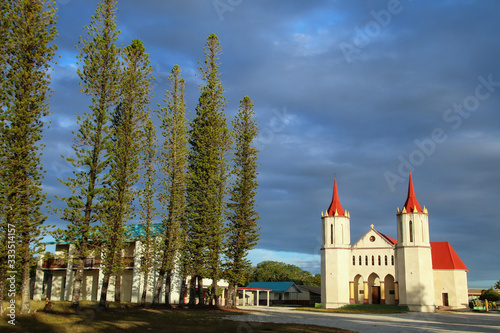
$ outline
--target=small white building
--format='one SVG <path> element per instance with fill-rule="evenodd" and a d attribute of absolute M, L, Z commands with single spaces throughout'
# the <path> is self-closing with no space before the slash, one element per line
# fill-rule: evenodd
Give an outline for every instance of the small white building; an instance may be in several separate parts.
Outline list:
<path fill-rule="evenodd" d="M 332 201 L 327 211 L 322 216 L 322 246 L 321 253 L 322 281 L 321 300 L 324 308 L 337 308 L 347 304 L 398 304 L 408 306 L 412 311 L 433 312 L 440 306 L 455 309 L 468 307 L 467 268 L 448 242 L 430 242 L 428 212 L 426 208 L 422 209 L 416 198 L 410 173 L 408 195 L 402 210 L 397 209 L 397 240 L 379 232 L 371 224 L 371 229 L 352 246 L 350 239 L 350 213 L 344 210 L 340 202 L 335 178 Z"/>
<path fill-rule="evenodd" d="M 257 305 L 256 303 L 264 305 L 265 303 L 273 305 L 280 304 L 300 304 L 300 300 L 305 300 L 300 296 L 304 293 L 295 283 L 290 281 L 291 282 L 252 282 L 247 286 L 242 288 L 238 288 L 238 290 L 242 291 L 242 300 L 245 296 L 245 304 L 250 304 Z M 260 293 L 254 295 L 254 291 L 260 291 Z M 249 291 L 250 293 L 243 293 L 243 291 Z"/>
<path fill-rule="evenodd" d="M 34 300 L 48 299 L 71 301 L 73 290 L 73 280 L 77 269 L 73 265 L 74 246 L 68 242 L 48 242 L 44 245 L 55 245 L 55 254 L 49 258 L 41 254 L 38 262 L 33 296 Z M 128 237 L 123 252 L 126 266 L 122 273 L 121 282 L 121 302 L 140 303 L 144 286 L 144 277 L 140 270 L 141 264 L 141 242 L 137 240 L 139 235 L 142 231 L 142 225 L 128 225 Z M 85 259 L 84 272 L 83 276 L 81 300 L 92 301 L 99 301 L 104 274 L 101 265 L 100 253 L 96 252 Z M 179 304 L 182 279 L 175 270 L 171 283 L 171 304 Z M 153 294 L 153 288 L 158 278 L 158 271 L 151 271 L 149 275 L 146 302 L 152 302 Z M 114 301 L 115 285 L 115 278 L 111 276 L 106 299 Z M 221 304 L 225 304 L 225 298 L 228 285 L 226 281 L 221 280 L 217 285 L 225 291 L 220 297 Z M 211 279 L 203 279 L 202 283 L 205 292 L 212 283 Z M 187 303 L 188 297 L 189 277 L 184 296 L 184 302 Z M 165 302 L 164 287 L 161 289 L 160 304 Z M 166 283 L 164 279 L 162 286 Z"/>

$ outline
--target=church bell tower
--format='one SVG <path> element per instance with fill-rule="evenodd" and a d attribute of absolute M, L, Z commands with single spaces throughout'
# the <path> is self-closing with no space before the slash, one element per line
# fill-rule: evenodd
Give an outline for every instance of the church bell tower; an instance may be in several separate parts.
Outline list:
<path fill-rule="evenodd" d="M 422 209 L 416 198 L 414 191 L 411 172 L 409 178 L 408 195 L 402 210 L 397 209 L 397 232 L 398 242 L 396 245 L 396 278 L 399 284 L 400 305 L 408 305 L 411 311 L 430 312 L 435 312 L 434 285 L 431 250 L 429 236 L 429 227 L 428 212 L 425 207 Z"/>
<path fill-rule="evenodd" d="M 337 308 L 349 303 L 349 260 L 351 248 L 350 239 L 350 214 L 343 209 L 339 201 L 336 179 L 334 179 L 334 185 L 332 201 L 327 211 L 322 214 L 322 237 L 321 260 L 321 285 L 322 291 L 321 295 L 323 308 Z"/>

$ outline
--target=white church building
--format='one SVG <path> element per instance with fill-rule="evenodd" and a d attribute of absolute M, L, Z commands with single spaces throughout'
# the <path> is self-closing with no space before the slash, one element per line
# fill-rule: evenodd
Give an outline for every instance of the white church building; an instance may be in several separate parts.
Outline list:
<path fill-rule="evenodd" d="M 467 268 L 448 242 L 430 242 L 429 227 L 429 215 L 426 207 L 422 208 L 416 198 L 410 173 L 407 199 L 402 209 L 397 208 L 397 240 L 378 232 L 372 223 L 370 230 L 355 243 L 351 245 L 350 234 L 350 213 L 344 210 L 339 200 L 336 178 L 334 182 L 333 198 L 328 210 L 322 214 L 321 284 L 321 299 L 324 308 L 336 308 L 349 304 L 397 304 L 409 307 L 411 311 L 434 312 L 439 307 L 454 309 L 464 308 L 468 306 Z"/>

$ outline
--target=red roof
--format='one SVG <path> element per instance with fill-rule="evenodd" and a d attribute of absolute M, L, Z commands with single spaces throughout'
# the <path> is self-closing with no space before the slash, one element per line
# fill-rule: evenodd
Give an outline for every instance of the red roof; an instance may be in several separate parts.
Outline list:
<path fill-rule="evenodd" d="M 334 216 L 336 211 L 337 211 L 338 215 L 343 216 L 345 214 L 343 209 L 340 203 L 338 197 L 339 199 L 337 188 L 336 178 L 334 178 L 334 187 L 332 201 L 328 209 L 328 216 Z"/>
<path fill-rule="evenodd" d="M 397 240 L 391 237 L 386 235 L 379 232 L 379 234 L 383 236 L 385 238 L 390 242 L 393 244 L 397 244 L 398 242 Z"/>
<path fill-rule="evenodd" d="M 454 250 L 448 242 L 431 242 L 430 245 L 431 245 L 432 261 L 433 269 L 443 269 L 464 270 L 468 271 L 468 269 Z"/>
<path fill-rule="evenodd" d="M 406 212 L 411 213 L 409 212 L 414 212 L 414 208 L 416 208 L 417 212 L 418 212 L 422 213 L 423 211 L 416 198 L 414 191 L 411 172 L 410 171 L 409 178 L 408 195 L 406 201 L 404 205 Z"/>

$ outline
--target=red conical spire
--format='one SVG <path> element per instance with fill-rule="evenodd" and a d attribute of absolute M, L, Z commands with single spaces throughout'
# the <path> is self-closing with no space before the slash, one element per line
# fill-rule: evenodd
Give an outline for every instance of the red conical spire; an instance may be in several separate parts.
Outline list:
<path fill-rule="evenodd" d="M 334 187 L 332 201 L 328 209 L 328 216 L 334 216 L 336 211 L 338 215 L 343 216 L 345 214 L 343 209 L 340 203 L 338 197 L 339 199 L 337 188 L 336 178 L 334 178 Z"/>
<path fill-rule="evenodd" d="M 423 211 L 416 198 L 413 185 L 411 172 L 410 171 L 409 178 L 408 195 L 404 206 L 405 209 L 407 213 L 414 212 L 415 208 L 417 213 L 418 212 L 422 213 Z"/>

